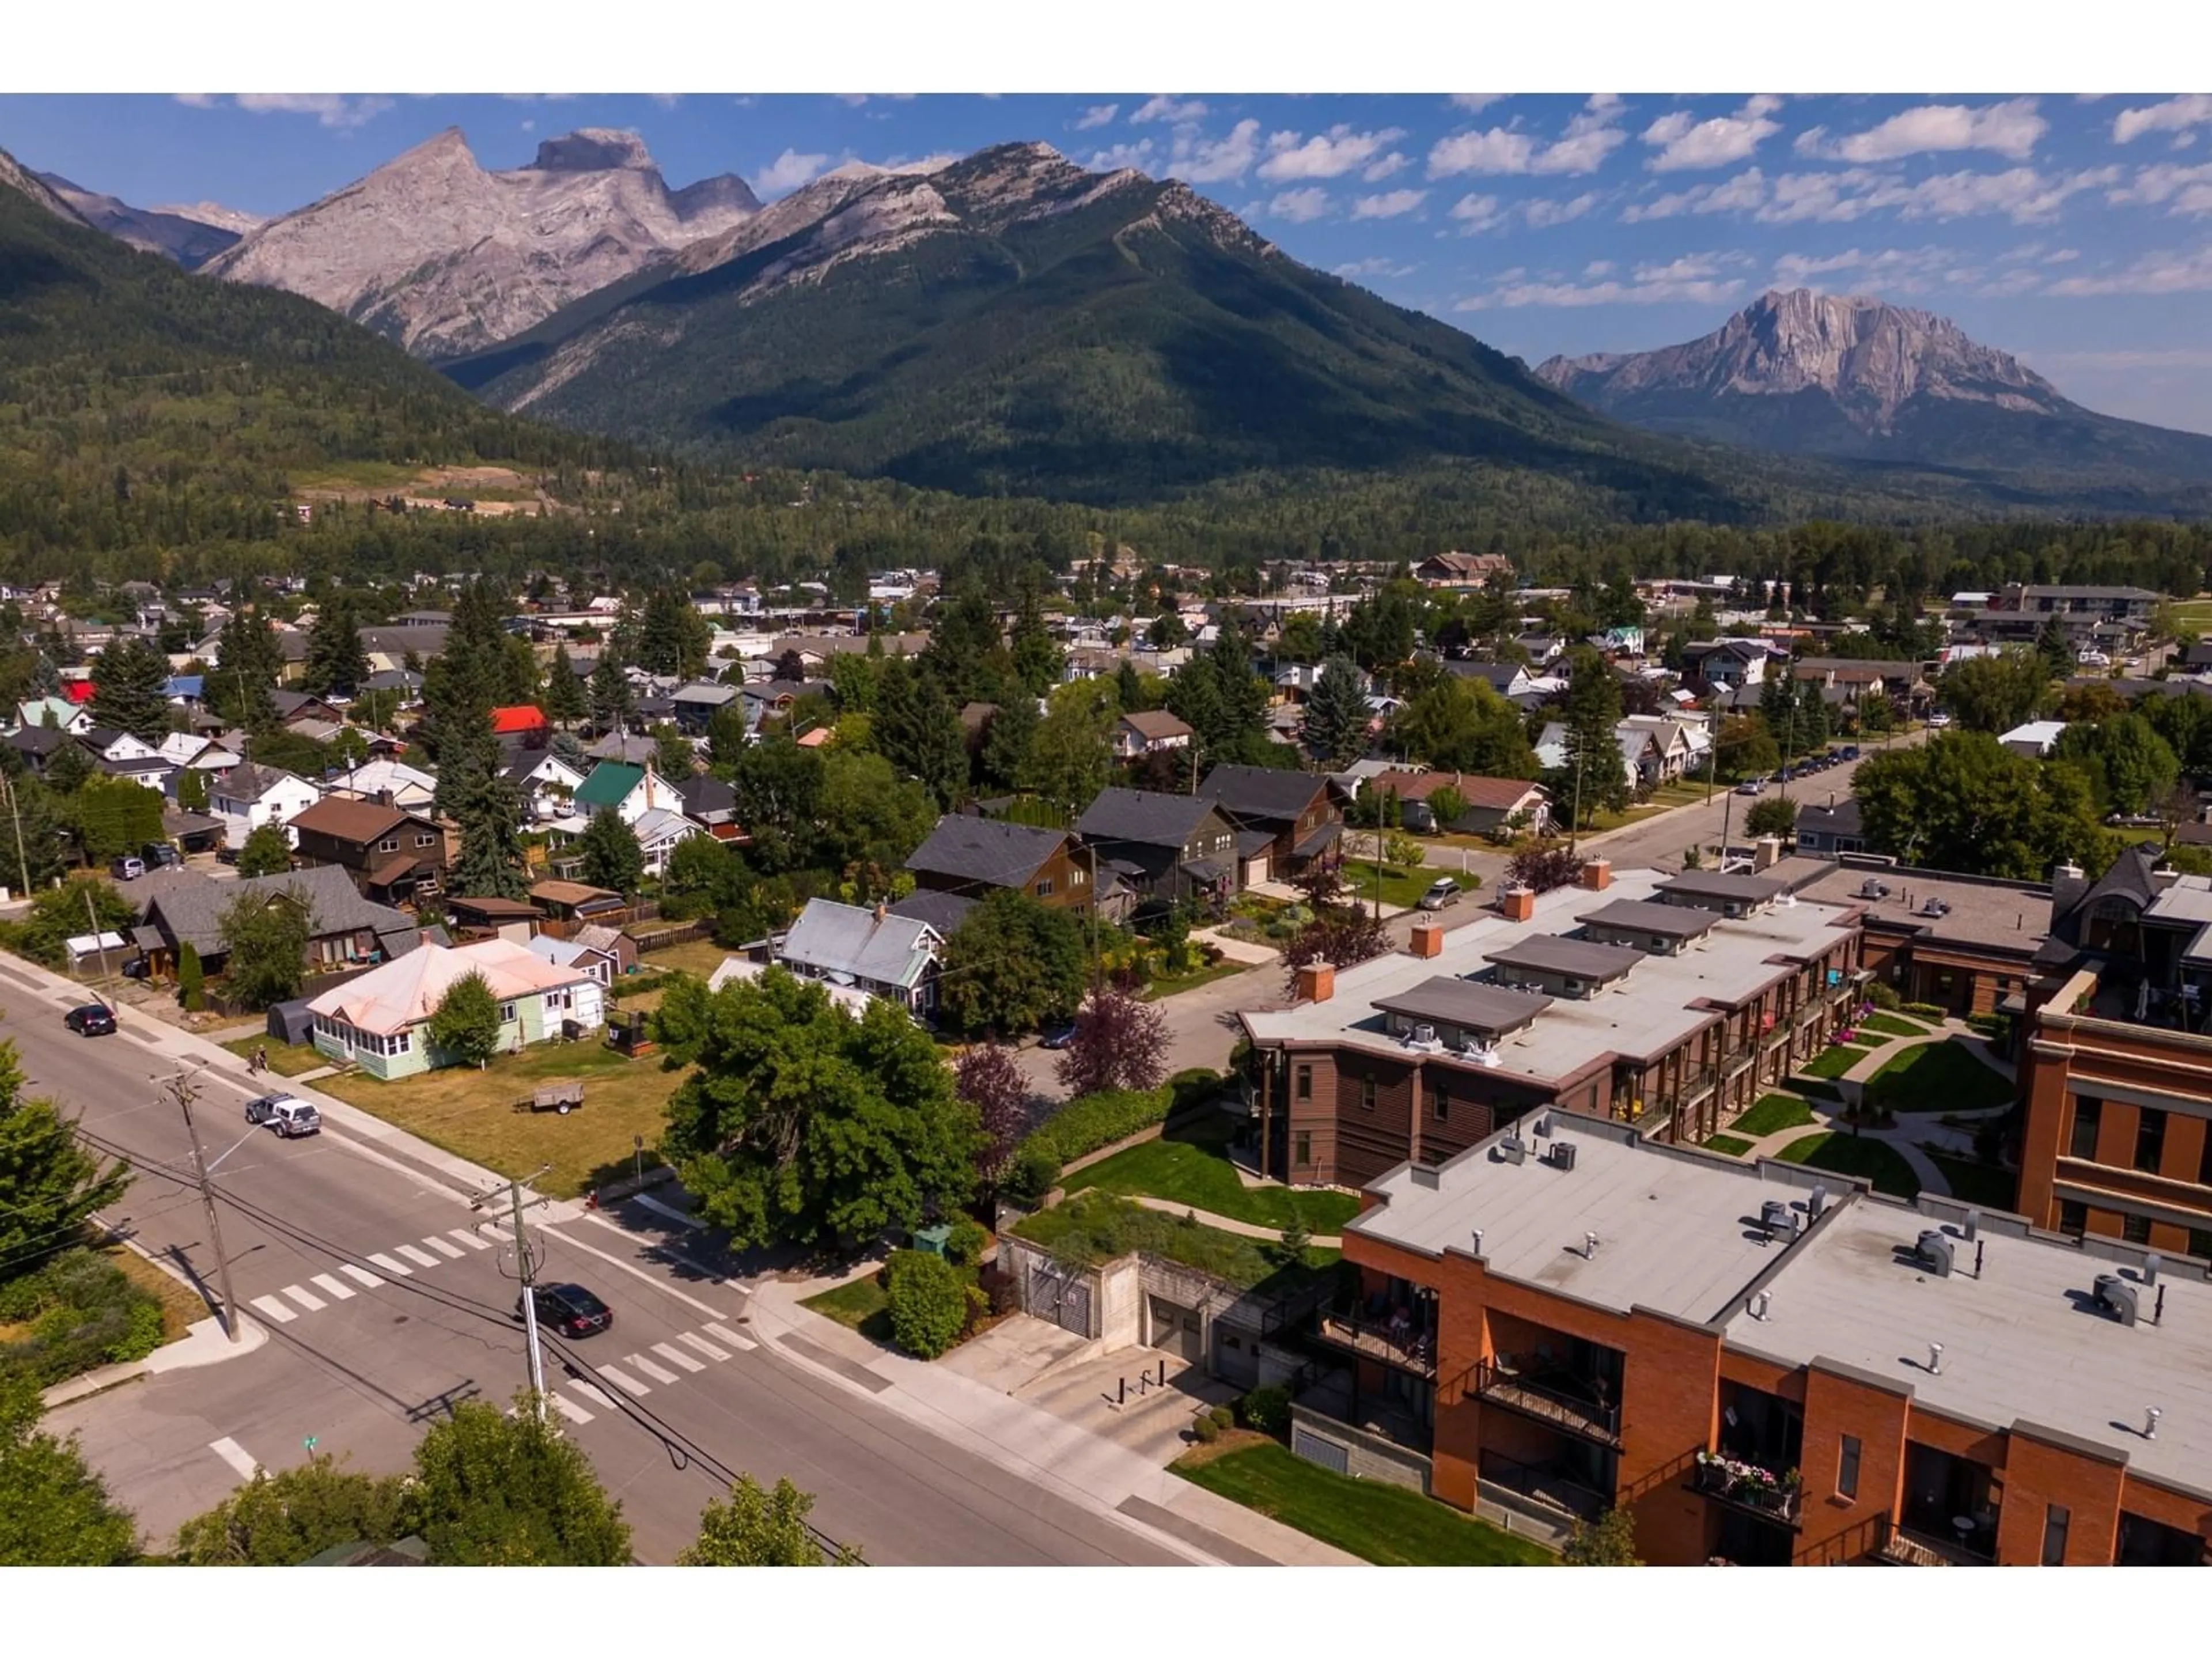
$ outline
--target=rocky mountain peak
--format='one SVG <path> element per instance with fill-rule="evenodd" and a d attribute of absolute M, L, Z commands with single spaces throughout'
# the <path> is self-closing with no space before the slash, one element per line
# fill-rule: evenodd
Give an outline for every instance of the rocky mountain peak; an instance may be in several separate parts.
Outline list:
<path fill-rule="evenodd" d="M 586 128 L 540 142 L 532 169 L 547 173 L 586 173 L 615 169 L 652 170 L 657 167 L 641 136 L 631 131 Z"/>
<path fill-rule="evenodd" d="M 50 213 L 70 222 L 81 224 L 88 222 L 74 207 L 37 174 L 24 167 L 5 151 L 0 149 L 0 186 L 16 190 Z"/>

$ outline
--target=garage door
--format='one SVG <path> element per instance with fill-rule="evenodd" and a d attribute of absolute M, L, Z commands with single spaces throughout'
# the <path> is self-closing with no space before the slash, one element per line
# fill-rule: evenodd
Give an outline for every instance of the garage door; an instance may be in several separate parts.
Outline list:
<path fill-rule="evenodd" d="M 1271 876 L 1271 854 L 1264 853 L 1248 860 L 1246 866 L 1246 885 L 1250 886 L 1267 882 Z"/>
<path fill-rule="evenodd" d="M 1190 1364 L 1198 1364 L 1202 1358 L 1200 1316 L 1195 1310 L 1186 1309 L 1156 1296 L 1150 1297 L 1151 1327 L 1150 1345 Z"/>

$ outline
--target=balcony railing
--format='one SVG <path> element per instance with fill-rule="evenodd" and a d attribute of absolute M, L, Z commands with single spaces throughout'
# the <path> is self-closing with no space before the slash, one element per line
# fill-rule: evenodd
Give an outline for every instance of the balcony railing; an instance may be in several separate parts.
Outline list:
<path fill-rule="evenodd" d="M 1317 1323 L 1316 1334 L 1329 1344 L 1432 1379 L 1436 1374 L 1435 1339 L 1408 1326 L 1339 1313 L 1324 1313 Z"/>
<path fill-rule="evenodd" d="M 1485 1448 L 1479 1453 L 1478 1469 L 1480 1479 L 1571 1516 L 1588 1521 L 1596 1520 L 1613 1503 L 1611 1495 L 1599 1492 L 1551 1468 L 1521 1462 Z"/>
<path fill-rule="evenodd" d="M 1620 1406 L 1600 1399 L 1600 1385 L 1561 1370 L 1532 1372 L 1521 1370 L 1498 1360 L 1480 1361 L 1474 1370 L 1475 1393 L 1481 1398 L 1504 1406 L 1552 1425 L 1613 1447 L 1619 1447 Z"/>
<path fill-rule="evenodd" d="M 1885 1520 L 1881 1540 L 1875 1553 L 1878 1559 L 1889 1565 L 1911 1566 L 1988 1565 L 1994 1564 L 1994 1528 L 1976 1528 L 1962 1537 L 1955 1531 L 1947 1537 L 1925 1529 Z"/>
<path fill-rule="evenodd" d="M 1698 1492 L 1765 1519 L 1794 1527 L 1800 1523 L 1802 1488 L 1794 1471 L 1783 1474 L 1747 1461 L 1701 1452 L 1692 1471 L 1692 1488 Z"/>

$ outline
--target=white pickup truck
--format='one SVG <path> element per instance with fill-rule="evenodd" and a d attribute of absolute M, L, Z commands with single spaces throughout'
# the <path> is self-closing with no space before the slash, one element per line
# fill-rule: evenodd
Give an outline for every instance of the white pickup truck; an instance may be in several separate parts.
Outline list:
<path fill-rule="evenodd" d="M 246 1106 L 246 1119 L 251 1125 L 266 1125 L 281 1136 L 287 1139 L 319 1133 L 321 1127 L 319 1111 L 311 1104 L 285 1093 L 275 1093 L 250 1100 Z"/>

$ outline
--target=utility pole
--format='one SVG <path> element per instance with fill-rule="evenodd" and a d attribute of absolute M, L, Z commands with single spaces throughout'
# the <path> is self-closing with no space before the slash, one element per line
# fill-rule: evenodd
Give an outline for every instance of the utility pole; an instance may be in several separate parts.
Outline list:
<path fill-rule="evenodd" d="M 532 1257 L 525 1219 L 526 1209 L 548 1201 L 541 1196 L 526 1205 L 522 1198 L 523 1182 L 513 1178 L 507 1184 L 512 1225 L 514 1229 L 520 1303 L 526 1338 L 528 1374 L 534 1413 L 540 1423 L 545 1421 L 545 1386 L 538 1327 L 534 1302 L 535 1264 Z M 486 1194 L 471 1203 L 471 1210 L 481 1211 L 495 1200 L 495 1194 Z M 529 1178 L 533 1180 L 552 1167 L 548 1163 Z"/>
<path fill-rule="evenodd" d="M 232 1287 L 229 1260 L 222 1243 L 216 1204 L 191 1109 L 200 1091 L 191 1075 L 180 1070 L 163 1085 L 179 1108 L 189 1138 L 196 1179 L 202 1200 L 216 1263 L 222 1322 L 227 1337 L 234 1344 L 240 1339 L 237 1307 Z"/>
<path fill-rule="evenodd" d="M 102 982 L 106 981 L 109 975 L 108 960 L 102 932 L 98 924 L 92 896 L 93 882 L 85 882 L 83 885 L 88 921 L 100 957 Z"/>
<path fill-rule="evenodd" d="M 13 822 L 15 844 L 18 854 L 22 895 L 27 901 L 30 898 L 32 886 L 21 830 L 17 795 L 13 781 L 0 774 L 0 787 L 5 790 Z"/>

